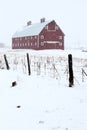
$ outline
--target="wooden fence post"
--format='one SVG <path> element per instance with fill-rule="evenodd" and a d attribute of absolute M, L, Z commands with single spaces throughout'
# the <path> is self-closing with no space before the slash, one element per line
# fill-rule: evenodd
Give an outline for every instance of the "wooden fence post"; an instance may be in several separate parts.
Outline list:
<path fill-rule="evenodd" d="M 74 85 L 73 74 L 72 59 L 72 55 L 70 54 L 68 55 L 68 59 L 69 71 L 69 87 L 72 87 Z"/>
<path fill-rule="evenodd" d="M 9 70 L 10 69 L 7 59 L 5 54 L 4 53 L 4 57 L 7 70 Z"/>
<path fill-rule="evenodd" d="M 29 58 L 29 54 L 27 52 L 27 60 L 28 66 L 28 70 L 29 76 L 31 74 L 30 65 Z"/>

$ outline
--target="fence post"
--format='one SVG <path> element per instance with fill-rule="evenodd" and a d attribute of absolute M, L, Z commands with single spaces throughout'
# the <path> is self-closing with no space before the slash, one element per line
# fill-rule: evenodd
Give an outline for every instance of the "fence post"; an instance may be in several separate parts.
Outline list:
<path fill-rule="evenodd" d="M 5 54 L 4 53 L 4 57 L 7 70 L 9 70 L 10 69 L 7 59 Z"/>
<path fill-rule="evenodd" d="M 28 52 L 27 55 L 27 60 L 28 66 L 28 70 L 29 76 L 31 74 L 30 67 L 29 56 Z"/>
<path fill-rule="evenodd" d="M 72 59 L 72 55 L 70 54 L 68 55 L 68 59 L 69 71 L 69 87 L 72 87 L 74 85 L 73 74 Z"/>

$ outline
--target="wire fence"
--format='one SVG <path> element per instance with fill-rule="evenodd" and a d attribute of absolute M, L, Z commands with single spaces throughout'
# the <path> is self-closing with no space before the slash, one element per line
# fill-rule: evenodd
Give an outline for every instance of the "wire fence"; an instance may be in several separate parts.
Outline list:
<path fill-rule="evenodd" d="M 62 82 L 63 82 L 64 78 L 67 82 L 68 78 L 68 55 L 67 57 L 61 56 L 49 56 L 33 55 L 29 55 L 30 64 L 31 72 L 32 75 L 38 75 L 43 77 L 45 76 L 56 79 Z M 6 54 L 8 62 L 8 63 L 10 67 L 10 69 L 14 70 L 15 72 L 15 70 L 24 74 L 28 74 L 27 57 L 25 52 L 25 54 L 15 53 L 8 53 Z M 73 70 L 75 83 L 80 84 L 82 82 L 86 81 L 87 79 L 86 72 L 87 74 L 87 59 L 85 59 L 77 58 L 73 57 Z M 0 69 L 6 69 L 6 67 L 4 59 L 4 54 L 0 54 Z M 84 74 L 83 72 L 84 69 Z"/>

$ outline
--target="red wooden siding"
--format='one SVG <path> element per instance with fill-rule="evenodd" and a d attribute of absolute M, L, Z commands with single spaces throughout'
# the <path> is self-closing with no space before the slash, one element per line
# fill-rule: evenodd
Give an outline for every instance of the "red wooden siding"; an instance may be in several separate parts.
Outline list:
<path fill-rule="evenodd" d="M 64 47 L 64 34 L 60 28 L 56 23 L 54 20 L 50 22 L 50 23 L 46 25 L 38 35 L 32 36 L 18 37 L 12 38 L 12 48 L 15 49 L 33 49 L 37 50 L 50 49 L 62 49 L 63 51 Z"/>
<path fill-rule="evenodd" d="M 54 21 L 52 22 L 44 28 L 41 32 L 39 36 L 39 48 L 42 49 L 64 49 L 64 35 L 61 30 L 56 24 Z M 42 37 L 43 35 L 43 39 Z"/>

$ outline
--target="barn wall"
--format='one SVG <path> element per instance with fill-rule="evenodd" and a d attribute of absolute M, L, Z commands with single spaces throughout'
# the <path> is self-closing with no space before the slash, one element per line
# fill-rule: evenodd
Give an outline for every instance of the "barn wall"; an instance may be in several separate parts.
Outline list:
<path fill-rule="evenodd" d="M 42 30 L 39 36 L 39 48 L 42 49 L 64 49 L 64 35 L 60 28 L 58 27 L 54 21 L 52 22 L 46 27 Z M 54 43 L 51 41 L 54 41 L 58 43 Z M 49 42 L 51 43 L 47 43 L 47 41 Z"/>
<path fill-rule="evenodd" d="M 16 38 L 12 38 L 12 48 L 15 49 L 33 49 L 37 50 L 48 49 L 64 49 L 64 35 L 60 28 L 59 27 L 56 23 L 57 22 L 53 21 L 50 23 L 45 27 L 44 28 L 40 33 L 39 36 L 29 36 Z"/>
<path fill-rule="evenodd" d="M 13 38 L 12 41 L 12 48 L 15 49 L 36 49 L 38 45 L 38 36 L 28 36 L 30 37 L 25 37 Z"/>

